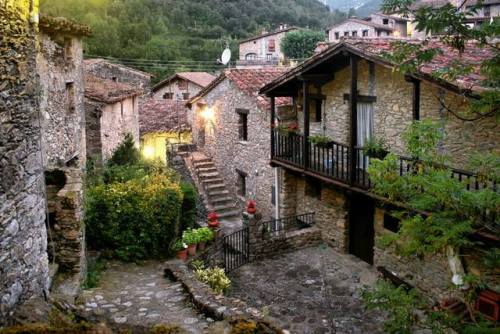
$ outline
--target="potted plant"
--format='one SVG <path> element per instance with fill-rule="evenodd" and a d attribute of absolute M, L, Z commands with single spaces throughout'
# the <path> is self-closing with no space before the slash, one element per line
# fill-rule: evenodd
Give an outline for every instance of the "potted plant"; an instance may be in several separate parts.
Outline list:
<path fill-rule="evenodd" d="M 253 200 L 249 200 L 247 203 L 247 213 L 252 214 L 252 215 L 256 213 L 257 209 L 256 208 L 256 202 Z"/>
<path fill-rule="evenodd" d="M 365 154 L 372 158 L 383 159 L 386 157 L 389 152 L 387 148 L 387 146 L 384 140 L 382 139 L 371 138 L 367 140 L 367 141 L 364 145 L 363 149 Z"/>
<path fill-rule="evenodd" d="M 181 260 L 186 261 L 188 255 L 188 251 L 187 250 L 188 246 L 181 240 L 178 240 L 174 243 L 173 248 L 173 249 L 176 253 L 176 258 Z"/>
<path fill-rule="evenodd" d="M 217 213 L 216 212 L 212 212 L 207 215 L 208 221 L 208 227 L 213 228 L 218 228 L 220 224 L 218 220 L 219 217 Z"/>
<path fill-rule="evenodd" d="M 183 232 L 182 241 L 188 246 L 187 249 L 189 255 L 194 256 L 196 255 L 197 240 L 197 236 L 196 235 L 192 229 L 188 229 Z"/>
<path fill-rule="evenodd" d="M 319 147 L 328 147 L 331 145 L 332 139 L 325 135 L 314 135 L 309 137 L 309 141 L 315 145 Z"/>
<path fill-rule="evenodd" d="M 206 227 L 203 227 L 198 229 L 197 228 L 196 232 L 198 235 L 199 240 L 198 245 L 198 249 L 201 251 L 205 250 L 207 242 L 211 241 L 214 237 L 214 233 L 210 228 Z"/>
<path fill-rule="evenodd" d="M 279 133 L 290 135 L 296 134 L 298 131 L 298 125 L 295 121 L 294 123 L 288 124 L 280 124 L 275 128 L 277 129 Z"/>

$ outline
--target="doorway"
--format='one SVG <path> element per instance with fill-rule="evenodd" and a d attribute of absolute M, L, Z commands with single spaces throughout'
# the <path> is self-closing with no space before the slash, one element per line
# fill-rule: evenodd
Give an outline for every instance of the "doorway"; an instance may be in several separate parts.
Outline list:
<path fill-rule="evenodd" d="M 354 193 L 350 196 L 349 207 L 349 253 L 352 254 L 370 264 L 373 264 L 373 259 L 374 253 L 373 249 L 374 245 L 374 217 L 375 207 L 373 199 L 363 195 Z"/>

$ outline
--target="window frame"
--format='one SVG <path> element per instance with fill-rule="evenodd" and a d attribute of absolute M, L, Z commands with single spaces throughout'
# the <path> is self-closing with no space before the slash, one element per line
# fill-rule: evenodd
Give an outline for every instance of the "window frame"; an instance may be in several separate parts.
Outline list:
<path fill-rule="evenodd" d="M 239 197 L 246 198 L 247 194 L 247 180 L 248 174 L 245 172 L 238 169 L 236 169 L 237 177 L 237 182 L 236 187 L 237 185 L 237 194 Z"/>
<path fill-rule="evenodd" d="M 237 108 L 235 110 L 238 116 L 238 137 L 239 141 L 242 141 L 247 142 L 248 140 L 248 120 L 249 110 L 247 109 L 243 109 Z"/>

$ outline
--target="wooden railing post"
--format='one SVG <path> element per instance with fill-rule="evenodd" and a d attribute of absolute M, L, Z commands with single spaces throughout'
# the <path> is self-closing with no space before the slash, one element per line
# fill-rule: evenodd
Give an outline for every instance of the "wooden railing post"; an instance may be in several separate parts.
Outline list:
<path fill-rule="evenodd" d="M 274 128 L 276 115 L 275 106 L 275 97 L 273 96 L 269 99 L 271 99 L 270 104 L 271 112 L 270 119 L 271 139 L 271 157 L 272 159 L 275 155 L 275 128 Z"/>
<path fill-rule="evenodd" d="M 303 150 L 304 154 L 303 158 L 304 168 L 307 169 L 309 168 L 309 162 L 310 158 L 309 153 L 309 139 L 310 125 L 309 118 L 310 120 L 309 111 L 309 105 L 308 82 L 305 80 L 303 80 L 303 123 L 304 128 L 303 130 L 304 134 L 303 143 L 304 148 Z"/>
<path fill-rule="evenodd" d="M 350 112 L 350 129 L 351 127 L 350 135 L 349 158 L 349 181 L 350 185 L 354 185 L 356 178 L 356 167 L 357 161 L 356 152 L 355 148 L 357 144 L 357 104 L 358 88 L 357 84 L 358 76 L 358 59 L 356 55 L 351 55 L 350 59 L 351 75 L 351 83 L 349 100 Z"/>

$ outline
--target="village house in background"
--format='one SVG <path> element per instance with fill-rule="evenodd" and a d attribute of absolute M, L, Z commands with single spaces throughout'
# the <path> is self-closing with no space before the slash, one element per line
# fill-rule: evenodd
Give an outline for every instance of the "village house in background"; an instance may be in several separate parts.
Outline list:
<path fill-rule="evenodd" d="M 86 73 L 100 78 L 110 80 L 115 82 L 127 84 L 135 88 L 143 89 L 144 93 L 147 94 L 151 88 L 151 79 L 153 75 L 139 70 L 98 58 L 94 58 L 92 59 L 85 59 L 84 64 Z"/>
<path fill-rule="evenodd" d="M 87 158 L 100 165 L 110 157 L 112 152 L 122 141 L 126 134 L 131 134 L 136 144 L 139 149 L 139 98 L 144 93 L 143 89 L 130 86 L 126 84 L 111 80 L 100 78 L 85 72 L 85 114 Z"/>
<path fill-rule="evenodd" d="M 210 84 L 216 77 L 210 73 L 204 72 L 179 72 L 165 79 L 152 87 L 152 96 L 157 100 L 167 100 L 186 101 L 197 94 L 204 88 Z"/>
<path fill-rule="evenodd" d="M 85 245 L 83 215 L 83 195 L 84 169 L 86 164 L 84 98 L 82 37 L 89 35 L 89 28 L 74 23 L 63 18 L 40 17 L 39 50 L 36 61 L 37 72 L 40 78 L 41 90 L 40 105 L 42 140 L 42 157 L 45 174 L 46 196 L 48 210 L 49 246 L 49 262 L 68 278 L 65 282 L 58 281 L 53 290 L 75 297 L 78 293 L 86 271 L 85 256 Z"/>
<path fill-rule="evenodd" d="M 444 297 L 450 288 L 451 273 L 445 256 L 437 254 L 431 259 L 401 260 L 392 248 L 384 249 L 374 241 L 384 235 L 399 231 L 399 221 L 393 213 L 398 208 L 383 204 L 370 194 L 371 185 L 367 172 L 371 160 L 362 148 L 372 137 L 384 141 L 393 153 L 403 156 L 407 155 L 402 134 L 414 120 L 432 119 L 440 122 L 445 138 L 441 146 L 442 152 L 450 155 L 452 167 L 462 169 L 466 167 L 466 158 L 474 153 L 500 151 L 500 125 L 489 117 L 473 122 L 464 122 L 447 111 L 444 105 L 455 110 L 465 110 L 470 102 L 460 92 L 481 89 L 481 78 L 476 72 L 449 82 L 438 81 L 432 77 L 432 72 L 447 66 L 458 56 L 457 52 L 437 41 L 432 41 L 429 47 L 444 49 L 444 54 L 421 68 L 418 73 L 406 76 L 387 67 L 387 62 L 380 54 L 391 49 L 391 40 L 384 38 L 362 39 L 345 39 L 331 46 L 263 88 L 260 92 L 273 98 L 294 97 L 293 117 L 287 116 L 284 122 L 279 110 L 272 109 L 272 120 L 266 128 L 272 127 L 272 165 L 281 169 L 278 202 L 280 217 L 294 216 L 309 212 L 316 212 L 316 225 L 321 229 L 323 239 L 338 250 L 351 253 L 371 264 L 383 267 L 433 297 Z M 495 54 L 472 43 L 467 45 L 463 56 L 477 69 L 482 61 Z M 482 273 L 481 264 L 476 257 L 478 250 L 468 250 L 463 258 L 470 271 Z M 315 145 L 311 142 L 312 136 L 322 136 L 330 142 Z M 400 158 L 400 172 L 404 173 L 412 162 Z M 461 180 L 468 177 L 466 172 L 455 170 L 453 176 Z M 471 187 L 484 185 L 476 180 Z M 499 286 L 500 282 L 494 280 L 493 285 Z M 281 126 L 274 126 L 277 119 Z"/>
<path fill-rule="evenodd" d="M 149 98 L 139 104 L 140 142 L 141 151 L 146 159 L 159 160 L 165 163 L 167 162 L 167 150 L 171 149 L 174 144 L 191 143 L 191 128 L 188 122 L 188 111 L 184 101 L 168 100 L 157 100 L 153 98 Z"/>
<path fill-rule="evenodd" d="M 341 38 L 350 37 L 408 37 L 408 19 L 396 16 L 392 16 L 376 13 L 365 19 L 350 18 L 343 22 L 328 29 L 327 33 L 329 42 L 338 42 Z"/>
<path fill-rule="evenodd" d="M 277 30 L 272 32 L 262 31 L 261 35 L 256 36 L 240 41 L 239 46 L 239 59 L 236 64 L 237 68 L 259 68 L 263 66 L 276 66 L 280 64 L 280 61 L 284 61 L 284 55 L 281 49 L 281 42 L 288 32 L 298 30 L 298 28 L 281 25 Z"/>
<path fill-rule="evenodd" d="M 225 71 L 210 85 L 189 101 L 194 116 L 193 129 L 193 139 L 199 151 L 206 160 L 197 165 L 198 176 L 203 186 L 211 209 L 223 216 L 239 216 L 247 200 L 251 199 L 256 201 L 260 212 L 266 217 L 275 217 L 274 202 L 275 177 L 273 169 L 269 166 L 270 148 L 270 138 L 267 130 L 270 117 L 270 100 L 258 95 L 258 90 L 266 84 L 285 72 L 284 68 L 268 68 L 264 69 L 233 69 Z M 277 101 L 281 109 L 285 103 L 290 104 L 289 99 Z"/>

